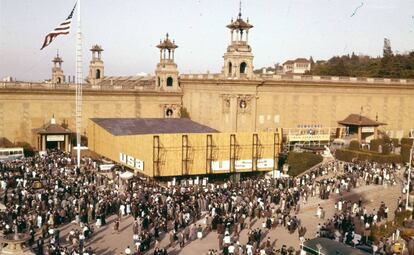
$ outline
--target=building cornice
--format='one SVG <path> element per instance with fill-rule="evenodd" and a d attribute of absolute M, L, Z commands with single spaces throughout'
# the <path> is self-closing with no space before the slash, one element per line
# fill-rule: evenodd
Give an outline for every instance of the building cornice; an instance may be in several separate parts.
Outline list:
<path fill-rule="evenodd" d="M 14 94 L 18 93 L 27 94 L 63 94 L 74 95 L 76 84 L 64 84 L 42 83 L 14 82 L 0 82 L 0 93 L 4 94 L 6 93 L 10 93 Z M 184 94 L 180 91 L 170 91 L 172 92 L 154 90 L 156 89 L 154 87 L 148 88 L 141 86 L 111 86 L 89 85 L 84 85 L 83 90 L 82 89 L 84 95 L 126 95 L 155 96 L 181 96 Z"/>

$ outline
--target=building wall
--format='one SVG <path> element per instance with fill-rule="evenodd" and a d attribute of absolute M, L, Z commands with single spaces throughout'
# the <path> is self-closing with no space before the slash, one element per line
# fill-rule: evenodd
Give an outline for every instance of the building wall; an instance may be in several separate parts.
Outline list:
<path fill-rule="evenodd" d="M 73 89 L 67 88 L 54 89 L 50 88 L 44 89 L 34 88 L 18 89 L 0 85 L 0 137 L 5 137 L 13 142 L 25 142 L 34 145 L 32 129 L 41 127 L 45 123 L 49 122 L 54 114 L 58 124 L 65 122 L 68 124 L 68 128 L 75 132 L 75 94 Z M 82 120 L 82 134 L 88 136 L 87 129 L 87 119 L 97 117 L 105 118 L 116 117 L 142 117 L 146 118 L 151 117 L 164 117 L 165 105 L 174 104 L 181 105 L 181 93 L 175 93 L 149 92 L 143 91 L 125 90 L 119 89 L 118 91 L 114 89 L 108 91 L 85 89 L 83 93 Z"/>
<path fill-rule="evenodd" d="M 181 92 L 165 92 L 139 88 L 124 88 L 116 84 L 110 87 L 85 86 L 83 97 L 82 133 L 88 136 L 87 119 L 95 117 L 164 117 L 164 110 L 172 106 L 178 111 L 181 104 L 188 112 L 192 120 L 224 132 L 249 132 L 273 130 L 278 127 L 291 128 L 304 124 L 309 125 L 316 124 L 325 127 L 336 127 L 338 122 L 352 113 L 360 113 L 362 105 L 362 114 L 372 119 L 378 117 L 378 121 L 388 123 L 382 130 L 399 131 L 406 137 L 410 129 L 414 128 L 414 81 L 404 80 L 335 77 L 262 75 L 250 80 L 224 79 L 216 74 L 190 75 L 180 75 Z M 71 130 L 75 131 L 75 118 L 74 85 L 37 84 L 4 82 L 0 84 L 0 137 L 5 137 L 13 142 L 26 142 L 34 145 L 32 129 L 38 128 L 49 121 L 54 113 L 58 123 L 67 122 Z M 241 109 L 240 104 L 243 99 L 247 108 Z"/>
<path fill-rule="evenodd" d="M 116 136 L 110 134 L 91 120 L 88 125 L 89 143 L 89 148 L 97 153 L 117 162 L 133 168 L 136 172 L 140 172 L 146 175 L 155 177 L 164 176 L 198 175 L 209 174 L 217 174 L 233 172 L 251 172 L 252 168 L 256 171 L 268 171 L 274 168 L 270 165 L 266 165 L 270 160 L 277 163 L 277 159 L 280 149 L 281 133 L 268 132 L 258 133 L 257 148 L 258 167 L 253 167 L 255 155 L 253 159 L 253 137 L 254 133 L 250 132 L 240 133 L 235 134 L 236 146 L 232 147 L 234 154 L 233 160 L 236 164 L 229 169 L 225 168 L 233 161 L 230 157 L 230 139 L 231 133 L 195 134 L 171 134 Z M 154 155 L 154 136 L 158 136 L 160 141 L 159 158 L 159 167 L 157 168 L 153 161 L 158 159 Z M 183 149 L 183 135 L 188 137 L 187 161 L 182 161 L 186 154 L 185 149 Z M 210 160 L 207 145 L 207 135 L 211 135 L 212 139 L 211 156 Z M 140 162 L 138 167 L 137 160 Z M 143 166 L 142 170 L 139 166 Z"/>
<path fill-rule="evenodd" d="M 207 76 L 188 76 L 182 76 L 181 83 L 184 91 L 183 103 L 193 120 L 224 132 L 249 131 L 258 131 L 271 130 L 278 127 L 292 128 L 302 124 L 317 124 L 327 127 L 334 127 L 338 126 L 337 122 L 352 113 L 360 114 L 362 106 L 362 114 L 375 120 L 378 115 L 378 121 L 389 124 L 382 127 L 383 130 L 400 130 L 406 137 L 410 129 L 414 128 L 414 104 L 409 102 L 414 102 L 414 83 L 408 83 L 404 80 L 393 83 L 386 79 L 377 81 L 370 79 L 363 81 L 352 80 L 344 82 L 339 81 L 339 77 L 334 77 L 328 82 L 321 80 L 319 76 L 317 81 L 305 81 L 314 77 L 294 76 L 292 80 L 263 79 L 257 80 L 223 80 L 216 78 L 202 79 Z M 247 98 L 248 107 L 244 111 L 240 109 L 239 100 Z"/>

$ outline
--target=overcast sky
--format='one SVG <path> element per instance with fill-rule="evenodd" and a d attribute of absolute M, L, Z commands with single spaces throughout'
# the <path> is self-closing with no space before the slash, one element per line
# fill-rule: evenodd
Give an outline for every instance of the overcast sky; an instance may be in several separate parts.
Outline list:
<path fill-rule="evenodd" d="M 229 0 L 82 0 L 82 23 L 84 39 L 84 76 L 86 76 L 91 55 L 89 51 L 92 44 L 99 44 L 104 48 L 105 75 L 135 75 L 141 72 L 153 73 L 159 58 L 159 51 L 155 47 L 168 31 L 179 47 L 176 51 L 176 62 L 181 73 L 192 73 L 219 72 L 223 64 L 222 58 L 230 38 L 229 32 L 226 26 L 232 18 L 237 16 L 239 0 Z M 381 55 L 384 37 L 390 38 L 393 51 L 404 52 L 414 50 L 414 0 L 406 0 L 242 0 L 242 13 L 244 18 L 249 17 L 250 22 L 254 27 L 249 34 L 249 38 L 255 58 L 254 63 L 255 68 L 269 66 L 299 57 L 322 59 L 353 52 L 375 56 Z M 75 45 L 76 17 L 74 17 L 71 34 L 66 36 L 60 36 L 41 52 L 40 48 L 47 33 L 67 18 L 76 0 L 0 0 L 0 79 L 6 76 L 11 76 L 21 80 L 38 81 L 51 78 L 51 61 L 58 49 L 64 61 L 63 66 L 66 75 L 75 75 Z"/>

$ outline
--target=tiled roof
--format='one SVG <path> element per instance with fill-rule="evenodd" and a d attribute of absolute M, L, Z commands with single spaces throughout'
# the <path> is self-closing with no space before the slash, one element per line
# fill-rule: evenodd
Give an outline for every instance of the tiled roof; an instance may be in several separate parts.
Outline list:
<path fill-rule="evenodd" d="M 296 63 L 310 63 L 310 61 L 304 58 L 297 58 L 297 59 L 293 61 Z"/>
<path fill-rule="evenodd" d="M 98 85 L 107 86 L 112 85 L 133 86 L 147 86 L 154 85 L 154 77 L 149 75 L 147 76 L 105 76 L 98 84 Z"/>
<path fill-rule="evenodd" d="M 99 52 L 103 51 L 103 50 L 101 46 L 96 44 L 95 46 L 94 44 L 90 50 L 91 51 L 95 51 Z"/>
<path fill-rule="evenodd" d="M 298 58 L 294 60 L 287 60 L 287 61 L 282 64 L 284 65 L 288 64 L 301 63 L 310 63 L 310 61 L 304 58 Z"/>
<path fill-rule="evenodd" d="M 62 63 L 63 62 L 62 58 L 61 58 L 58 56 L 57 56 L 51 61 L 54 63 Z"/>
<path fill-rule="evenodd" d="M 386 125 L 386 123 L 383 123 L 372 120 L 367 117 L 357 114 L 351 114 L 343 120 L 342 121 L 338 121 L 339 124 L 346 125 L 365 126 L 375 126 Z"/>
<path fill-rule="evenodd" d="M 175 44 L 174 40 L 172 43 L 171 40 L 170 41 L 169 36 L 167 32 L 166 37 L 163 42 L 160 39 L 160 44 L 159 44 L 155 47 L 162 49 L 174 49 L 179 47 Z"/>
<path fill-rule="evenodd" d="M 16 147 L 11 141 L 4 137 L 0 137 L 0 148 L 5 148 Z"/>
<path fill-rule="evenodd" d="M 209 127 L 195 122 L 185 118 L 92 118 L 91 120 L 97 124 L 113 135 L 117 136 L 126 135 L 153 134 L 162 134 L 185 133 L 217 133 L 218 131 Z"/>
<path fill-rule="evenodd" d="M 294 64 L 294 61 L 290 60 L 288 60 L 284 62 L 283 65 Z"/>
<path fill-rule="evenodd" d="M 231 22 L 228 26 L 227 24 L 227 28 L 232 29 L 242 29 L 247 30 L 253 27 L 252 25 L 245 21 L 240 17 L 235 21 L 231 21 Z"/>
<path fill-rule="evenodd" d="M 73 132 L 69 129 L 67 129 L 61 126 L 62 125 L 48 123 L 42 127 L 37 129 L 34 129 L 35 132 L 39 134 L 70 134 Z"/>

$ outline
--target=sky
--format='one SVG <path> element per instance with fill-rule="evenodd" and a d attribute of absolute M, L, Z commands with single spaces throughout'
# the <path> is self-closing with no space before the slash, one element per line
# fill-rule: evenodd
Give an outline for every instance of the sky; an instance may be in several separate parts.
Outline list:
<path fill-rule="evenodd" d="M 91 54 L 89 50 L 93 44 L 100 44 L 105 51 L 101 54 L 105 64 L 105 76 L 117 76 L 136 75 L 142 72 L 153 74 L 159 58 L 159 50 L 155 47 L 167 32 L 179 47 L 174 54 L 180 73 L 211 73 L 220 72 L 223 65 L 223 56 L 230 39 L 230 33 L 226 26 L 238 13 L 240 0 L 82 0 L 81 5 L 83 41 L 83 72 L 86 77 Z M 328 59 L 333 56 L 354 53 L 375 56 L 381 56 L 384 38 L 390 38 L 392 50 L 402 53 L 414 50 L 414 0 L 242 0 L 242 14 L 254 27 L 249 34 L 249 40 L 254 56 L 254 69 L 265 67 L 300 57 L 308 58 L 312 56 L 315 60 Z M 0 0 L 0 79 L 9 76 L 18 80 L 31 81 L 42 81 L 51 77 L 52 60 L 58 50 L 64 62 L 63 67 L 65 75 L 75 75 L 76 14 L 75 14 L 70 35 L 57 37 L 49 46 L 42 50 L 40 48 L 47 33 L 67 18 L 76 1 L 72 0 Z"/>

